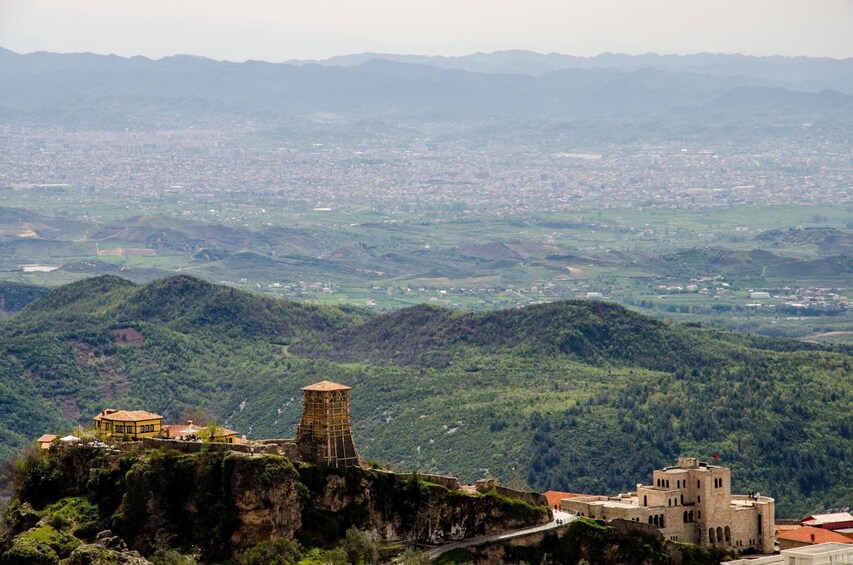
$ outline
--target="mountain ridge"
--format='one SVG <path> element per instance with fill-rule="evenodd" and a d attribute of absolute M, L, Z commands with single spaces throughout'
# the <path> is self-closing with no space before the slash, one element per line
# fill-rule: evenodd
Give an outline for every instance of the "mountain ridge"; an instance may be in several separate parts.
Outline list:
<path fill-rule="evenodd" d="M 195 57 L 175 56 L 156 60 L 87 54 L 64 55 L 41 52 L 24 56 L 7 51 L 0 58 L 0 70 L 6 79 L 0 90 L 0 105 L 11 119 L 23 123 L 101 129 L 130 128 L 261 119 L 266 122 L 332 113 L 350 120 L 381 118 L 428 120 L 488 119 L 569 120 L 609 117 L 621 118 L 662 115 L 674 120 L 688 108 L 694 120 L 701 120 L 711 102 L 718 111 L 750 112 L 761 108 L 761 100 L 740 96 L 729 107 L 725 94 L 736 88 L 785 88 L 785 105 L 764 109 L 763 123 L 772 118 L 816 119 L 830 112 L 834 121 L 850 119 L 853 96 L 853 64 L 842 60 L 830 75 L 841 78 L 836 82 L 819 81 L 806 89 L 798 82 L 785 82 L 735 70 L 710 73 L 693 67 L 617 66 L 560 67 L 541 74 L 488 73 L 395 60 L 369 59 L 356 66 L 302 65 L 252 62 L 234 63 Z"/>
<path fill-rule="evenodd" d="M 154 411 L 175 422 L 200 413 L 251 437 L 291 437 L 299 416 L 300 387 L 323 379 L 351 385 L 353 428 L 361 456 L 431 473 L 452 473 L 469 482 L 490 473 L 506 480 L 525 480 L 532 488 L 599 493 L 623 490 L 682 453 L 719 453 L 728 459 L 740 490 L 782 491 L 776 506 L 783 516 L 838 506 L 851 493 L 848 485 L 817 470 L 837 467 L 842 478 L 853 463 L 853 429 L 843 416 L 850 411 L 853 364 L 850 348 L 751 336 L 652 320 L 615 305 L 592 301 L 556 303 L 475 315 L 422 305 L 378 316 L 355 308 L 310 305 L 260 297 L 182 275 L 138 285 L 113 276 L 97 277 L 55 289 L 0 325 L 0 419 L 1 457 L 45 432 L 68 433 L 107 406 Z"/>

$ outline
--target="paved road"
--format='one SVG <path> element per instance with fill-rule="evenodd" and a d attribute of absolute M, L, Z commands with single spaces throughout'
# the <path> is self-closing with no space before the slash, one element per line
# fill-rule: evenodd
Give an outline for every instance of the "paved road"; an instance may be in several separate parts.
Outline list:
<path fill-rule="evenodd" d="M 476 537 L 456 542 L 452 542 L 429 550 L 425 553 L 433 560 L 447 552 L 457 549 L 510 539 L 553 529 L 558 528 L 574 520 L 578 516 L 562 511 L 553 511 L 554 518 L 551 522 L 539 526 Z"/>

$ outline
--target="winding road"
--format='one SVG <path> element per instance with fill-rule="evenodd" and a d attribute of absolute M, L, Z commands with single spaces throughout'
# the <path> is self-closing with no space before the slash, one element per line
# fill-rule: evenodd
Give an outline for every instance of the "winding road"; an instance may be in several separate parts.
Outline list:
<path fill-rule="evenodd" d="M 485 544 L 497 541 L 502 541 L 550 530 L 564 526 L 574 520 L 578 516 L 566 512 L 553 510 L 554 518 L 551 522 L 543 525 L 527 528 L 480 536 L 446 544 L 438 547 L 433 548 L 425 552 L 429 556 L 430 560 L 434 560 L 441 555 L 452 550 L 462 548 Z"/>

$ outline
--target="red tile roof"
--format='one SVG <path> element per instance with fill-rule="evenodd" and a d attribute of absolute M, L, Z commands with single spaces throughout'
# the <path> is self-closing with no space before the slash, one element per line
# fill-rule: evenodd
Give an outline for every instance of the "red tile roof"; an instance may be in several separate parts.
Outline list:
<path fill-rule="evenodd" d="M 52 434 L 45 434 L 36 440 L 37 443 L 47 443 L 51 442 L 57 438 L 59 436 Z"/>
<path fill-rule="evenodd" d="M 556 505 L 559 507 L 561 499 L 580 497 L 578 496 L 586 496 L 581 494 L 572 493 L 556 491 L 546 491 L 543 495 L 545 496 L 550 506 L 553 507 Z"/>
<path fill-rule="evenodd" d="M 108 409 L 103 411 L 93 418 L 97 421 L 104 420 L 123 422 L 134 422 L 138 421 L 162 419 L 163 417 L 157 414 L 143 410 L 135 410 L 133 411 Z"/>
<path fill-rule="evenodd" d="M 778 533 L 778 540 L 785 540 L 816 544 L 831 542 L 852 544 L 853 540 L 845 536 L 826 529 L 804 526 L 798 529 Z"/>
<path fill-rule="evenodd" d="M 801 521 L 802 525 L 815 526 L 823 526 L 837 524 L 853 524 L 853 516 L 848 512 L 839 512 L 837 513 L 817 514 L 808 516 Z"/>

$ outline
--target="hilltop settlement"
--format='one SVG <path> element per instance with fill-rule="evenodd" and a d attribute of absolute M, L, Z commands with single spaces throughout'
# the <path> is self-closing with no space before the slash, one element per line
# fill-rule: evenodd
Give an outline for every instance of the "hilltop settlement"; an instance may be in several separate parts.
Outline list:
<path fill-rule="evenodd" d="M 507 554 L 477 552 L 477 547 L 507 544 L 519 547 L 541 545 L 550 531 L 564 530 L 593 520 L 665 542 L 677 542 L 714 550 L 703 555 L 711 562 L 724 555 L 765 555 L 754 560 L 740 559 L 728 563 L 761 565 L 784 564 L 850 563 L 853 556 L 853 517 L 846 513 L 808 516 L 799 527 L 788 527 L 777 535 L 773 498 L 754 492 L 743 495 L 731 494 L 731 469 L 690 457 L 680 457 L 676 465 L 653 471 L 650 484 L 615 496 L 595 496 L 549 491 L 543 495 L 500 487 L 491 479 L 467 487 L 451 477 L 413 474 L 402 475 L 374 469 L 370 472 L 422 483 L 462 498 L 501 500 L 509 509 L 493 510 L 473 522 L 456 508 L 446 517 L 429 502 L 416 509 L 414 523 L 407 524 L 382 516 L 385 525 L 379 529 L 374 518 L 364 515 L 354 523 L 376 541 L 406 545 L 426 549 L 423 558 L 428 561 L 456 547 L 472 547 L 466 554 L 483 563 L 504 562 Z M 306 469 L 333 471 L 345 482 L 325 480 L 325 496 L 337 498 L 339 503 L 325 504 L 335 518 L 345 523 L 346 507 L 355 502 L 366 509 L 371 504 L 352 500 L 351 470 L 367 470 L 357 453 L 350 423 L 350 387 L 327 380 L 303 387 L 303 414 L 294 439 L 250 440 L 218 425 L 164 424 L 162 416 L 145 410 L 104 409 L 95 416 L 90 438 L 44 434 L 36 443 L 47 459 L 84 467 L 96 478 L 86 482 L 82 493 L 31 474 L 21 487 L 11 513 L 12 533 L 19 534 L 7 542 L 2 562 L 43 562 L 84 563 L 148 563 L 139 551 L 127 549 L 127 542 L 107 529 L 95 534 L 93 544 L 83 541 L 45 542 L 34 542 L 48 530 L 62 540 L 61 524 L 50 523 L 51 510 L 69 506 L 43 489 L 78 495 L 100 490 L 96 482 L 113 454 L 138 457 L 196 457 L 216 452 L 220 464 L 233 457 L 264 460 L 264 473 L 271 458 L 297 470 L 301 482 Z M 286 489 L 289 481 L 270 478 L 252 485 L 261 492 L 241 494 L 256 498 L 251 511 L 234 502 L 239 514 L 223 547 L 211 548 L 199 543 L 194 551 L 203 559 L 219 554 L 239 557 L 266 538 L 297 536 L 306 523 L 282 527 L 281 506 L 270 499 L 272 491 Z M 127 525 L 130 490 L 129 475 L 124 478 L 126 490 L 112 523 L 119 532 Z M 139 512 L 140 526 L 158 522 L 156 494 Z M 127 536 L 132 547 L 150 553 L 150 536 L 137 533 Z M 178 493 L 177 507 L 186 512 L 196 493 Z M 180 481 L 169 474 L 156 480 Z M 238 467 L 232 462 L 230 474 Z"/>

